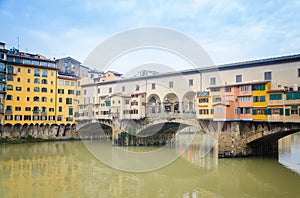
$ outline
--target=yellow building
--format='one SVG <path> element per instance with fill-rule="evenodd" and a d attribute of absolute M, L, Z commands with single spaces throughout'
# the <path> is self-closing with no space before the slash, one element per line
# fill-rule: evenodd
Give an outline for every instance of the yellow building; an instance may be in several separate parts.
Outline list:
<path fill-rule="evenodd" d="M 71 124 L 71 125 L 75 123 L 74 110 L 75 89 L 75 85 L 77 78 L 75 77 L 70 76 L 66 76 L 59 74 L 58 76 L 57 83 L 58 81 L 57 88 L 57 99 L 56 103 L 57 117 L 57 123 L 58 125 L 63 124 Z"/>
<path fill-rule="evenodd" d="M 7 53 L 7 91 L 5 109 L 5 117 L 4 124 L 51 124 L 55 123 L 56 113 L 55 109 L 56 95 L 56 87 L 57 69 L 54 61 L 47 59 L 40 55 L 35 55 L 26 53 L 22 53 L 17 51 Z"/>
<path fill-rule="evenodd" d="M 253 120 L 264 120 L 264 121 L 268 119 L 268 115 L 270 114 L 270 110 L 268 108 L 267 110 L 268 100 L 268 93 L 267 93 L 270 89 L 270 82 L 268 81 L 261 81 L 263 82 L 258 82 L 252 83 L 251 87 L 252 91 L 253 99 Z"/>
<path fill-rule="evenodd" d="M 197 113 L 196 115 L 197 119 L 213 119 L 213 114 L 212 97 L 211 97 L 209 92 L 208 91 L 204 91 L 202 92 L 198 92 L 197 95 L 197 106 L 198 108 Z"/>

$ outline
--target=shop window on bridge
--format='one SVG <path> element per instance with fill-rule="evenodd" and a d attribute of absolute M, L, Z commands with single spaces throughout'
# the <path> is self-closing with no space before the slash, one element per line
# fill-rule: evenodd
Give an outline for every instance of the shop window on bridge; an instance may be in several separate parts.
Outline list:
<path fill-rule="evenodd" d="M 209 102 L 209 98 L 199 98 L 199 103 L 208 103 Z"/>
<path fill-rule="evenodd" d="M 298 109 L 298 105 L 292 105 L 291 108 L 291 115 L 295 115 L 293 116 L 298 115 L 298 111 L 299 113 Z"/>
<path fill-rule="evenodd" d="M 286 116 L 290 116 L 290 109 L 285 109 L 285 114 Z"/>
<path fill-rule="evenodd" d="M 286 99 L 289 100 L 293 100 L 300 99 L 300 92 L 293 92 L 291 93 L 286 93 Z"/>
<path fill-rule="evenodd" d="M 282 100 L 282 94 L 270 94 L 270 100 Z"/>
<path fill-rule="evenodd" d="M 13 120 L 13 116 L 9 115 L 5 115 L 5 120 Z"/>

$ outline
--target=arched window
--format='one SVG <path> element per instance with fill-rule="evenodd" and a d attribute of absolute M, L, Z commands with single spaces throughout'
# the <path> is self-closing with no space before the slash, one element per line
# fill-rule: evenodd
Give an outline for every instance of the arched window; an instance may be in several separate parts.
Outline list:
<path fill-rule="evenodd" d="M 11 85 L 7 85 L 7 90 L 13 90 L 13 86 Z"/>
<path fill-rule="evenodd" d="M 47 112 L 47 108 L 46 107 L 42 107 L 41 113 L 44 114 Z"/>
<path fill-rule="evenodd" d="M 35 114 L 39 113 L 39 107 L 35 106 L 33 109 L 33 113 Z"/>
<path fill-rule="evenodd" d="M 33 100 L 35 102 L 39 102 L 39 97 L 37 96 L 35 96 Z"/>
<path fill-rule="evenodd" d="M 5 114 L 6 113 L 12 113 L 12 106 L 6 106 Z"/>
<path fill-rule="evenodd" d="M 38 78 L 34 78 L 34 83 L 36 84 L 40 84 L 40 79 Z"/>
<path fill-rule="evenodd" d="M 47 92 L 47 88 L 43 88 L 42 87 L 41 92 Z"/>
<path fill-rule="evenodd" d="M 38 87 L 34 87 L 34 92 L 40 92 L 40 88 Z"/>
<path fill-rule="evenodd" d="M 34 72 L 34 76 L 40 76 L 40 70 L 39 69 L 35 69 Z"/>
<path fill-rule="evenodd" d="M 42 70 L 42 77 L 47 77 L 48 75 L 48 74 L 47 70 Z"/>
<path fill-rule="evenodd" d="M 46 79 L 42 79 L 42 84 L 47 84 L 47 80 Z"/>

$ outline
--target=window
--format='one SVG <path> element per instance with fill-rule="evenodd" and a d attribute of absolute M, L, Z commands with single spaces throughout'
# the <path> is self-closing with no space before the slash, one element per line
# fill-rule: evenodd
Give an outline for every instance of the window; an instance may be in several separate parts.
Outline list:
<path fill-rule="evenodd" d="M 21 107 L 15 107 L 15 111 L 21 111 Z"/>
<path fill-rule="evenodd" d="M 154 83 L 153 84 L 152 82 L 151 87 L 153 91 L 156 87 L 156 84 Z"/>
<path fill-rule="evenodd" d="M 62 116 L 58 116 L 57 119 L 57 121 L 62 121 Z"/>
<path fill-rule="evenodd" d="M 29 115 L 24 115 L 24 120 L 31 120 L 31 116 Z"/>
<path fill-rule="evenodd" d="M 265 96 L 260 96 L 260 102 L 265 102 Z"/>
<path fill-rule="evenodd" d="M 138 85 L 136 85 L 136 91 L 139 91 L 140 90 L 140 86 Z"/>
<path fill-rule="evenodd" d="M 16 91 L 21 91 L 22 89 L 22 87 L 16 87 Z"/>
<path fill-rule="evenodd" d="M 6 100 L 13 100 L 13 96 L 11 95 L 7 95 L 6 98 Z"/>
<path fill-rule="evenodd" d="M 34 76 L 38 76 L 39 78 L 40 74 L 40 70 L 39 69 L 35 69 L 34 72 Z"/>
<path fill-rule="evenodd" d="M 17 68 L 17 72 L 21 72 L 21 68 Z"/>
<path fill-rule="evenodd" d="M 27 79 L 27 83 L 30 83 L 30 79 Z"/>
<path fill-rule="evenodd" d="M 27 101 L 30 101 L 30 97 L 27 97 Z"/>
<path fill-rule="evenodd" d="M 33 60 L 32 63 L 34 65 L 39 65 L 39 61 Z"/>
<path fill-rule="evenodd" d="M 51 72 L 51 76 L 54 76 L 54 72 Z"/>
<path fill-rule="evenodd" d="M 62 106 L 59 106 L 59 112 L 62 112 Z"/>
<path fill-rule="evenodd" d="M 216 85 L 216 78 L 214 77 L 212 78 L 210 78 L 210 85 Z"/>
<path fill-rule="evenodd" d="M 70 85 L 70 82 L 69 81 L 65 81 L 65 85 L 68 86 Z"/>
<path fill-rule="evenodd" d="M 84 95 L 88 94 L 87 93 L 87 90 L 84 90 Z"/>
<path fill-rule="evenodd" d="M 75 82 L 71 82 L 71 86 L 75 86 Z"/>
<path fill-rule="evenodd" d="M 44 62 L 40 62 L 41 66 L 48 66 L 48 63 L 43 61 Z"/>
<path fill-rule="evenodd" d="M 220 88 L 211 88 L 211 90 L 210 88 L 211 92 L 219 92 L 220 90 Z"/>
<path fill-rule="evenodd" d="M 17 101 L 21 100 L 20 99 L 19 95 L 18 97 L 17 95 Z"/>
<path fill-rule="evenodd" d="M 31 111 L 31 107 L 25 107 L 25 111 Z"/>
<path fill-rule="evenodd" d="M 41 91 L 43 92 L 47 92 L 47 88 L 42 88 Z"/>
<path fill-rule="evenodd" d="M 259 102 L 259 97 L 257 96 L 253 96 L 253 102 Z"/>
<path fill-rule="evenodd" d="M 72 104 L 72 98 L 66 98 L 66 104 Z"/>
<path fill-rule="evenodd" d="M 172 82 L 171 80 L 169 83 L 169 88 L 173 88 L 174 84 L 173 80 Z"/>
<path fill-rule="evenodd" d="M 54 108 L 49 108 L 49 112 L 54 112 Z"/>
<path fill-rule="evenodd" d="M 74 90 L 68 90 L 68 94 L 71 95 L 75 94 L 74 93 Z"/>
<path fill-rule="evenodd" d="M 242 82 L 242 75 L 236 75 L 236 81 L 237 83 Z"/>
<path fill-rule="evenodd" d="M 98 95 L 100 92 L 100 88 L 98 88 L 97 91 Z"/>
<path fill-rule="evenodd" d="M 13 86 L 11 85 L 7 85 L 7 90 L 13 90 Z"/>
<path fill-rule="evenodd" d="M 256 85 L 252 85 L 252 91 L 261 91 L 265 90 L 265 84 L 254 84 Z"/>
<path fill-rule="evenodd" d="M 36 95 L 33 99 L 34 102 L 39 102 L 39 97 L 37 96 Z"/>
<path fill-rule="evenodd" d="M 15 115 L 15 120 L 22 120 L 22 115 Z"/>
<path fill-rule="evenodd" d="M 248 96 L 242 96 L 244 97 L 240 97 L 240 102 L 249 102 L 250 101 L 250 97 Z"/>
<path fill-rule="evenodd" d="M 50 102 L 52 103 L 53 102 L 53 98 L 50 98 Z"/>
<path fill-rule="evenodd" d="M 199 103 L 208 103 L 209 102 L 209 98 L 199 98 Z"/>
<path fill-rule="evenodd" d="M 6 113 L 12 113 L 12 106 L 7 106 L 5 112 Z"/>
<path fill-rule="evenodd" d="M 76 91 L 76 96 L 80 96 L 80 91 Z"/>
<path fill-rule="evenodd" d="M 21 82 L 20 78 L 17 78 L 17 82 Z"/>
<path fill-rule="evenodd" d="M 47 77 L 48 75 L 48 74 L 47 70 L 42 70 L 42 77 Z"/>
<path fill-rule="evenodd" d="M 216 114 L 223 114 L 224 110 L 224 108 L 216 108 Z"/>
<path fill-rule="evenodd" d="M 225 92 L 231 92 L 231 87 L 225 87 Z"/>
<path fill-rule="evenodd" d="M 300 77 L 300 68 L 298 68 L 298 77 Z"/>
<path fill-rule="evenodd" d="M 250 86 L 248 85 L 242 85 L 241 87 L 241 91 L 249 91 L 250 90 Z"/>
<path fill-rule="evenodd" d="M 40 92 L 40 88 L 38 87 L 34 87 L 34 92 Z"/>
<path fill-rule="evenodd" d="M 58 89 L 58 94 L 64 94 L 64 89 Z"/>
<path fill-rule="evenodd" d="M 59 102 L 61 103 L 62 102 L 62 98 L 59 98 Z"/>
<path fill-rule="evenodd" d="M 29 68 L 27 71 L 28 74 L 32 72 L 31 71 Z"/>
<path fill-rule="evenodd" d="M 112 93 L 112 87 L 109 87 L 109 93 Z"/>
<path fill-rule="evenodd" d="M 51 85 L 53 85 L 53 81 L 51 81 Z"/>
<path fill-rule="evenodd" d="M 47 102 L 47 98 L 46 97 L 42 97 L 42 102 Z"/>
<path fill-rule="evenodd" d="M 270 94 L 270 100 L 282 100 L 282 94 Z"/>
<path fill-rule="evenodd" d="M 12 120 L 12 116 L 10 115 L 6 115 L 5 118 L 5 120 Z"/>
<path fill-rule="evenodd" d="M 47 84 L 47 80 L 46 79 L 42 79 L 42 84 Z"/>
<path fill-rule="evenodd" d="M 265 72 L 264 75 L 264 79 L 267 80 L 271 80 L 272 78 L 272 73 L 270 72 Z"/>
<path fill-rule="evenodd" d="M 14 74 L 14 70 L 13 66 L 7 66 L 7 73 L 10 74 Z"/>
<path fill-rule="evenodd" d="M 69 115 L 73 115 L 73 108 L 69 108 Z"/>
<path fill-rule="evenodd" d="M 13 81 L 13 76 L 7 76 L 7 81 Z"/>
<path fill-rule="evenodd" d="M 34 83 L 36 84 L 40 84 L 40 79 L 38 78 L 34 78 Z"/>
<path fill-rule="evenodd" d="M 122 86 L 122 92 L 125 92 L 125 86 Z"/>
<path fill-rule="evenodd" d="M 293 100 L 300 99 L 300 92 L 294 92 L 290 93 L 286 93 L 286 100 Z"/>
<path fill-rule="evenodd" d="M 193 84 L 193 79 L 189 79 L 189 86 L 193 86 L 194 82 Z"/>

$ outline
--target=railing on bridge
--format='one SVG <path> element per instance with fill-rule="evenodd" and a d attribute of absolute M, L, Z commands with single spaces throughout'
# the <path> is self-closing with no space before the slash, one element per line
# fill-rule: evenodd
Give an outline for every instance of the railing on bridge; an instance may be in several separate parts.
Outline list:
<path fill-rule="evenodd" d="M 196 118 L 196 114 L 194 113 L 179 113 L 167 112 L 169 113 L 165 112 L 167 113 L 147 113 L 146 117 L 150 118 L 154 120 L 159 119 L 192 119 Z"/>

